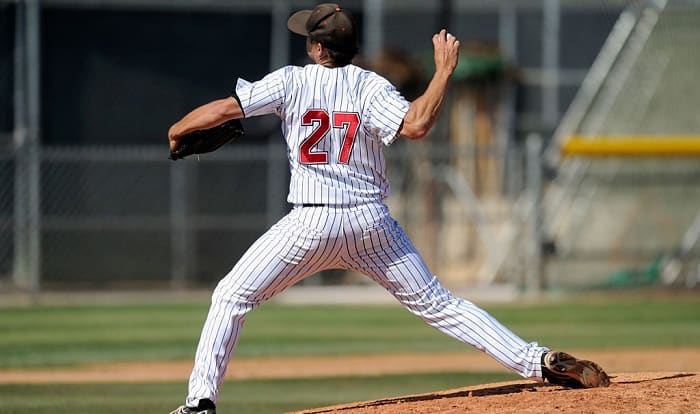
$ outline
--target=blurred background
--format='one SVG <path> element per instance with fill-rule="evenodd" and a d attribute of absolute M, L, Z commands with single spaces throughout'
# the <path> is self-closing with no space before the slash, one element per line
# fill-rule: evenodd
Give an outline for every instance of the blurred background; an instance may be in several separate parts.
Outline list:
<path fill-rule="evenodd" d="M 360 0 L 341 3 L 354 14 L 361 32 L 361 54 L 355 63 L 385 75 L 411 100 L 423 91 L 432 73 L 432 34 L 444 26 L 462 41 L 461 57 L 443 113 L 429 137 L 420 142 L 399 142 L 386 149 L 393 194 L 387 202 L 434 272 L 450 287 L 505 286 L 520 292 L 647 286 L 696 288 L 700 279 L 700 87 L 697 80 L 700 55 L 700 1 L 544 0 L 482 1 Z M 287 212 L 288 166 L 277 117 L 244 120 L 248 135 L 211 155 L 175 163 L 168 160 L 167 129 L 193 107 L 230 94 L 238 77 L 253 81 L 284 65 L 306 65 L 304 39 L 287 31 L 286 18 L 297 9 L 314 7 L 315 2 L 287 0 L 0 0 L 0 291 L 11 293 L 85 289 L 160 289 L 211 288 L 260 234 Z M 302 282 L 308 285 L 365 285 L 367 278 L 342 271 L 328 271 Z"/>

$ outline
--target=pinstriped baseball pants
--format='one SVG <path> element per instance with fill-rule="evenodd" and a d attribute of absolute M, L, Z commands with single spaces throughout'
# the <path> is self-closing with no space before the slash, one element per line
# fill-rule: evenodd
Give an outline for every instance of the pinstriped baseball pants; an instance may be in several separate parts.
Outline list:
<path fill-rule="evenodd" d="M 510 370 L 527 378 L 541 378 L 541 354 L 547 350 L 536 343 L 526 343 L 483 310 L 470 302 L 454 296 L 441 286 L 436 276 L 431 273 L 410 240 L 392 217 L 384 203 L 377 203 L 338 207 L 296 207 L 256 241 L 233 268 L 220 282 L 213 293 L 211 306 L 201 335 L 189 384 L 188 405 L 195 405 L 199 399 L 207 398 L 216 401 L 221 383 L 247 314 L 273 296 L 306 277 L 323 270 L 336 268 L 353 270 L 366 275 L 389 291 L 404 307 L 433 327 L 488 354 Z"/>

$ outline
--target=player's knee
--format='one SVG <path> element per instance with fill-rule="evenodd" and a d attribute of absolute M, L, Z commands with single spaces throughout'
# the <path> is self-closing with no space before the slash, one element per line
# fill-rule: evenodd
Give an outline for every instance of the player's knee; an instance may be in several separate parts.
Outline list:
<path fill-rule="evenodd" d="M 216 287 L 212 295 L 212 303 L 224 303 L 229 307 L 237 308 L 242 313 L 246 313 L 258 307 L 263 300 L 260 297 L 260 292 L 256 289 L 252 287 L 247 287 L 241 284 L 231 283 L 224 278 Z"/>
<path fill-rule="evenodd" d="M 398 298 L 407 309 L 423 319 L 436 317 L 442 318 L 446 308 L 453 302 L 454 298 L 448 291 L 441 287 L 411 294 L 402 295 Z"/>

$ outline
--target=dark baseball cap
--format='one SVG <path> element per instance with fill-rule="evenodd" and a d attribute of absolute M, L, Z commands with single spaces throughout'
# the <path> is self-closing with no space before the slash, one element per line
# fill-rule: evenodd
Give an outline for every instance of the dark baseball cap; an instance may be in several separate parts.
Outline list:
<path fill-rule="evenodd" d="M 290 31 L 305 36 L 311 37 L 314 41 L 322 43 L 325 46 L 338 51 L 356 51 L 358 46 L 357 36 L 351 15 L 335 3 L 324 3 L 317 6 L 312 10 L 302 10 L 295 13 L 288 19 L 287 26 Z"/>

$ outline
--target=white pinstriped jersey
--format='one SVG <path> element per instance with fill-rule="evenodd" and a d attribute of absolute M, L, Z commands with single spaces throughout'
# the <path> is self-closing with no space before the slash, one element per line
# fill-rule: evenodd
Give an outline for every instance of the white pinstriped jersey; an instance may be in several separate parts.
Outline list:
<path fill-rule="evenodd" d="M 542 378 L 541 355 L 548 350 L 534 342 L 527 343 L 473 303 L 454 296 L 440 284 L 382 201 L 389 194 L 382 147 L 393 142 L 409 105 L 389 83 L 378 75 L 353 66 L 332 69 L 316 65 L 302 67 L 285 67 L 254 83 L 238 80 L 236 91 L 246 116 L 276 113 L 281 119 L 292 171 L 289 201 L 297 205 L 254 243 L 216 287 L 196 352 L 186 404 L 195 408 L 203 398 L 217 402 L 219 390 L 248 314 L 263 303 L 308 276 L 327 269 L 348 269 L 364 274 L 381 285 L 412 313 L 442 332 L 487 353 L 505 366 L 525 377 Z M 327 204 L 322 206 L 301 206 L 297 204 Z"/>
<path fill-rule="evenodd" d="M 288 201 L 294 204 L 320 204 L 351 205 L 382 200 L 390 194 L 382 146 L 391 144 L 397 137 L 397 132 L 410 105 L 387 80 L 373 72 L 351 65 L 338 68 L 330 68 L 315 64 L 302 67 L 286 66 L 253 83 L 239 79 L 236 86 L 236 92 L 246 117 L 274 113 L 282 119 L 282 131 L 287 143 L 291 177 Z"/>

